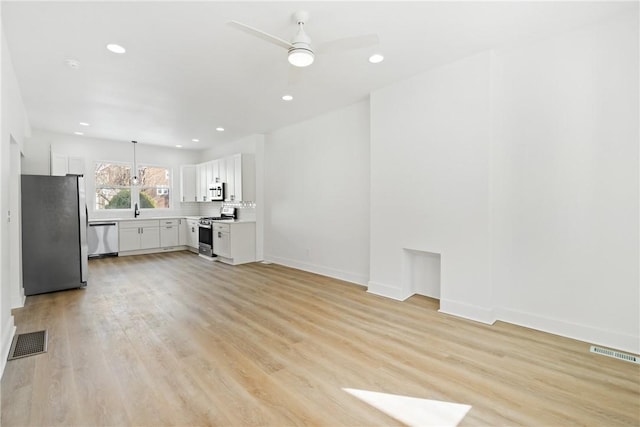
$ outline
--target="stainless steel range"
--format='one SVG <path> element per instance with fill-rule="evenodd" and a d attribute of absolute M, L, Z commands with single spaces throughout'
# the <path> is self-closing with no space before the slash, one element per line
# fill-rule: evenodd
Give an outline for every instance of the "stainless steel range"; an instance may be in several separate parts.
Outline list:
<path fill-rule="evenodd" d="M 212 225 L 214 221 L 234 221 L 236 218 L 236 209 L 232 207 L 222 207 L 220 216 L 216 217 L 203 217 L 199 219 L 199 254 L 208 257 L 215 257 L 213 245 L 213 229 Z"/>

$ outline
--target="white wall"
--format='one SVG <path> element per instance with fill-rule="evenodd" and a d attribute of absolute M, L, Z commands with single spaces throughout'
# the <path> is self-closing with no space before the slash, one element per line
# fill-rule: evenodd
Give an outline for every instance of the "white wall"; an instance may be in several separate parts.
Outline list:
<path fill-rule="evenodd" d="M 493 57 L 487 52 L 430 71 L 375 92 L 371 96 L 371 259 L 369 291 L 399 299 L 408 298 L 413 292 L 403 278 L 409 268 L 403 266 L 406 249 L 441 254 L 441 310 L 488 322 L 492 321 L 489 218 L 489 174 L 491 135 L 492 131 L 490 104 L 490 63 Z M 396 219 L 388 217 L 392 213 L 398 215 Z"/>
<path fill-rule="evenodd" d="M 441 254 L 441 310 L 488 323 L 500 319 L 574 338 L 640 353 L 639 197 L 638 14 L 626 15 L 502 52 L 487 52 L 438 68 L 371 94 L 371 260 L 370 291 L 403 300 L 413 292 L 404 277 L 409 270 L 405 249 Z M 394 221 L 387 218 L 390 206 L 402 214 L 402 220 Z"/>
<path fill-rule="evenodd" d="M 258 145 L 264 141 L 264 136 L 260 134 L 256 134 L 225 144 L 215 145 L 209 149 L 200 151 L 200 158 L 199 162 L 204 162 L 240 153 L 255 154 L 257 145 Z"/>
<path fill-rule="evenodd" d="M 640 289 L 638 237 L 639 204 L 639 116 L 638 15 L 632 14 L 549 39 L 500 53 L 502 72 L 500 95 L 502 125 L 495 151 L 494 259 L 495 285 L 500 319 L 640 353 Z"/>
<path fill-rule="evenodd" d="M 265 211 L 265 259 L 279 263 L 361 284 L 366 284 L 369 266 L 369 105 L 367 100 L 348 107 L 276 131 L 267 135 L 264 147 L 265 166 L 264 173 Z"/>
<path fill-rule="evenodd" d="M 116 161 L 133 163 L 133 143 L 127 142 L 105 140 L 83 136 L 70 135 L 34 130 L 32 137 L 27 140 L 25 146 L 25 156 L 22 163 L 23 174 L 33 174 L 46 175 L 50 173 L 49 163 L 50 149 L 57 153 L 83 158 L 85 167 L 85 180 L 88 198 L 89 215 L 90 219 L 116 217 L 133 217 L 133 210 L 123 211 L 95 210 L 95 178 L 93 173 L 96 161 Z M 197 215 L 199 209 L 196 203 L 180 203 L 180 165 L 197 163 L 199 158 L 198 151 L 148 145 L 138 143 L 136 149 L 136 159 L 138 164 L 147 164 L 171 167 L 172 173 L 172 182 L 173 192 L 170 209 L 163 211 L 163 215 Z M 141 216 L 158 216 L 157 212 L 143 210 Z"/>
<path fill-rule="evenodd" d="M 22 305 L 23 294 L 20 279 L 20 254 L 14 249 L 19 248 L 20 213 L 19 208 L 19 189 L 17 177 L 20 173 L 20 165 L 16 160 L 20 154 L 24 139 L 29 133 L 29 127 L 7 44 L 2 32 L 1 59 L 1 82 L 0 95 L 1 99 L 0 142 L 0 301 L 0 374 L 3 372 L 13 336 L 15 332 L 14 320 L 10 308 Z"/>

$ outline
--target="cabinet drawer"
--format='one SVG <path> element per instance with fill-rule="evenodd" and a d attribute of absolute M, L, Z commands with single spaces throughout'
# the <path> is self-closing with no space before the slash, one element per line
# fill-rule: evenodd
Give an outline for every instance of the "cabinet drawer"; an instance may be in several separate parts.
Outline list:
<path fill-rule="evenodd" d="M 172 226 L 179 225 L 180 221 L 179 219 L 162 219 L 164 220 L 160 220 L 160 226 Z"/>
<path fill-rule="evenodd" d="M 226 224 L 215 223 L 214 222 L 212 226 L 214 231 L 227 232 L 231 231 L 230 230 L 230 224 Z"/>
<path fill-rule="evenodd" d="M 134 220 L 130 221 L 120 221 L 119 224 L 119 228 L 132 228 L 153 227 L 158 227 L 159 225 L 159 221 L 157 220 Z"/>

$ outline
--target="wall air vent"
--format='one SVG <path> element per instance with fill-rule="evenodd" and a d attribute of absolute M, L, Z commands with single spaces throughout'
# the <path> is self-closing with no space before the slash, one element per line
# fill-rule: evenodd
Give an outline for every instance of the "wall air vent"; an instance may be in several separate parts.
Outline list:
<path fill-rule="evenodd" d="M 637 356 L 620 352 L 618 351 L 608 349 L 596 346 L 590 346 L 590 352 L 603 355 L 633 363 L 640 364 L 640 358 Z"/>

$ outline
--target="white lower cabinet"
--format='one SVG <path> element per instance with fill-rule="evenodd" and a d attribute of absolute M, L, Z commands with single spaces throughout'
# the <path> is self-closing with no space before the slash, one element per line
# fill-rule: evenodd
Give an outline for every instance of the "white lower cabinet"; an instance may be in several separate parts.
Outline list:
<path fill-rule="evenodd" d="M 213 223 L 213 253 L 218 256 L 218 261 L 234 265 L 256 261 L 255 226 L 255 222 L 223 223 Z"/>
<path fill-rule="evenodd" d="M 119 251 L 124 252 L 132 250 L 136 250 L 140 249 L 140 231 L 139 227 L 131 228 L 122 228 L 122 223 L 121 221 L 119 231 Z"/>
<path fill-rule="evenodd" d="M 174 247 L 179 245 L 179 219 L 171 219 L 169 220 L 160 220 L 160 247 L 165 248 L 169 248 Z"/>
<path fill-rule="evenodd" d="M 137 220 L 135 221 L 120 221 L 119 226 L 119 251 L 122 252 L 156 248 L 160 247 L 160 233 L 158 220 Z"/>
<path fill-rule="evenodd" d="M 190 219 L 186 221 L 187 223 L 187 232 L 186 230 L 187 241 L 186 245 L 191 248 L 198 250 L 199 242 L 199 229 L 198 220 L 192 220 Z"/>

